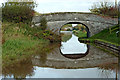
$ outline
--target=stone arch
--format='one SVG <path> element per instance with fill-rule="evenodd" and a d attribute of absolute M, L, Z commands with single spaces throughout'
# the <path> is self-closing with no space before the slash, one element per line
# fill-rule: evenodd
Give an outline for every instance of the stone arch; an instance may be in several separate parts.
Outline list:
<path fill-rule="evenodd" d="M 90 37 L 90 32 L 89 27 L 85 24 L 81 22 L 69 22 L 64 24 L 60 27 L 59 34 L 60 32 L 62 27 L 67 24 L 81 24 L 85 26 L 87 30 L 87 37 Z"/>
<path fill-rule="evenodd" d="M 98 33 L 104 29 L 111 27 L 117 24 L 118 24 L 118 19 L 116 18 L 107 17 L 103 16 L 90 13 L 75 12 L 71 12 L 67 13 L 69 12 L 66 12 L 62 13 L 57 13 L 43 14 L 39 16 L 34 16 L 32 22 L 37 25 L 39 25 L 40 21 L 42 17 L 45 17 L 48 23 L 47 22 L 48 26 L 47 29 L 50 30 L 52 30 L 54 33 L 59 35 L 60 28 L 63 26 L 61 25 L 63 25 L 70 22 L 78 22 L 82 23 L 88 27 L 89 28 L 90 36 L 92 36 Z M 33 24 L 32 28 L 34 26 Z"/>
<path fill-rule="evenodd" d="M 54 33 L 59 35 L 60 34 L 60 30 L 63 25 L 73 22 L 71 23 L 77 23 L 82 24 L 87 27 L 87 28 L 89 31 L 89 36 L 92 36 L 94 33 L 92 24 L 91 26 L 90 23 L 87 21 L 55 21 L 53 22 L 49 22 L 47 23 L 48 27 L 47 28 L 48 30 L 52 30 Z"/>

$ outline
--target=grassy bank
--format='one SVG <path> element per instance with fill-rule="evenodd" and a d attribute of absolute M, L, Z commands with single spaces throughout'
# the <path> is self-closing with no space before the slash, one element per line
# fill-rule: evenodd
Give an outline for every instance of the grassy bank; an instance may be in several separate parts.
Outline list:
<path fill-rule="evenodd" d="M 100 33 L 96 34 L 93 36 L 87 39 L 92 40 L 97 40 L 101 41 L 112 44 L 119 45 L 120 45 L 119 43 L 120 43 L 119 35 L 118 37 L 116 33 L 117 32 L 119 28 L 117 27 L 119 26 L 113 26 L 111 29 L 112 30 L 114 30 L 110 32 L 110 29 L 107 29 L 102 30 Z M 119 34 L 120 36 L 120 33 Z"/>
<path fill-rule="evenodd" d="M 114 26 L 111 28 L 102 30 L 102 31 L 97 34 L 96 34 L 93 36 L 86 39 L 83 39 L 79 38 L 80 41 L 84 43 L 84 42 L 87 43 L 88 43 L 99 48 L 104 51 L 108 52 L 116 56 L 118 56 L 118 54 L 117 54 L 113 51 L 112 51 L 109 49 L 104 47 L 98 46 L 93 43 L 96 41 L 101 42 L 108 45 L 105 46 L 109 45 L 112 46 L 113 44 L 114 48 L 116 46 L 120 46 L 120 41 L 119 36 L 120 38 L 120 32 L 117 36 L 116 32 L 119 31 L 119 27 L 118 26 Z"/>
<path fill-rule="evenodd" d="M 79 31 L 73 31 L 74 34 L 80 38 L 87 37 L 87 32 Z"/>
<path fill-rule="evenodd" d="M 62 42 L 67 42 L 70 38 L 71 40 L 72 35 L 70 34 L 61 34 L 62 36 Z"/>
<path fill-rule="evenodd" d="M 3 66 L 5 66 L 11 64 L 15 62 L 23 59 L 27 56 L 32 55 L 30 54 L 35 54 L 36 49 L 37 50 L 41 50 L 42 51 L 44 47 L 48 46 L 50 43 L 50 38 L 54 41 L 53 37 L 57 37 L 54 34 L 49 31 L 44 31 L 39 28 L 31 28 L 30 25 L 21 23 L 20 24 L 7 22 L 3 22 L 2 25 L 3 34 L 2 45 L 2 52 Z"/>

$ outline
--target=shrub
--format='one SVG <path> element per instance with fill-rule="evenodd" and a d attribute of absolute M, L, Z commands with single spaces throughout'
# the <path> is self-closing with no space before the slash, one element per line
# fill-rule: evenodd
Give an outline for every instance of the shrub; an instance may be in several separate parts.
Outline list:
<path fill-rule="evenodd" d="M 45 39 L 50 41 L 51 43 L 56 42 L 60 42 L 61 41 L 61 37 L 60 36 L 55 34 L 51 31 L 47 30 L 41 30 L 41 27 L 33 27 L 35 28 L 29 27 L 31 25 L 25 24 L 21 24 L 21 29 L 24 29 L 22 30 L 21 30 L 24 35 L 30 36 L 34 38 L 34 39 L 38 38 L 39 39 Z"/>
<path fill-rule="evenodd" d="M 34 8 L 36 4 L 33 2 L 7 2 L 3 4 L 2 5 L 2 14 L 3 20 L 11 22 L 17 22 L 15 23 L 23 22 L 27 22 L 27 23 L 31 21 L 33 16 L 34 16 Z"/>
<path fill-rule="evenodd" d="M 43 17 L 40 21 L 41 24 L 40 25 L 41 29 L 44 30 L 46 29 L 47 25 L 47 21 L 45 17 Z"/>
<path fill-rule="evenodd" d="M 52 31 L 46 30 L 44 31 L 42 32 L 44 33 L 42 33 L 44 37 L 44 39 L 48 39 L 51 43 L 56 42 L 60 42 L 61 40 L 61 36 L 54 34 Z"/>
<path fill-rule="evenodd" d="M 90 10 L 92 13 L 102 14 L 105 15 L 109 16 L 114 17 L 118 16 L 118 8 L 112 4 L 107 2 L 102 2 L 94 4 Z"/>

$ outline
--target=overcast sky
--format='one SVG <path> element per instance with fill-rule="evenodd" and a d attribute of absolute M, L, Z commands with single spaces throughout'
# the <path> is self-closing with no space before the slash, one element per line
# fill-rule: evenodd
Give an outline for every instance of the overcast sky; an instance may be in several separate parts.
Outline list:
<path fill-rule="evenodd" d="M 44 13 L 57 12 L 91 12 L 89 10 L 93 4 L 93 3 L 101 1 L 105 1 L 103 0 L 34 0 L 36 1 L 38 5 L 37 8 L 35 8 L 36 11 L 40 13 Z M 6 0 L 0 0 L 0 3 L 4 2 Z M 116 0 L 106 0 L 109 1 L 113 2 Z"/>

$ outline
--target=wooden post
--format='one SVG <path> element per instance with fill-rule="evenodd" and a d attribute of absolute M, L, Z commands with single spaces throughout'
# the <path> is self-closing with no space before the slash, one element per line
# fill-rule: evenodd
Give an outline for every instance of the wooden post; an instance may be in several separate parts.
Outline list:
<path fill-rule="evenodd" d="M 116 67 L 116 80 L 118 80 L 118 75 L 117 77 L 118 71 Z"/>
<path fill-rule="evenodd" d="M 109 31 L 111 35 L 111 28 L 109 28 Z"/>
<path fill-rule="evenodd" d="M 117 9 L 117 0 L 115 0 L 115 6 Z"/>

